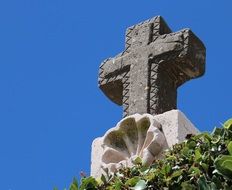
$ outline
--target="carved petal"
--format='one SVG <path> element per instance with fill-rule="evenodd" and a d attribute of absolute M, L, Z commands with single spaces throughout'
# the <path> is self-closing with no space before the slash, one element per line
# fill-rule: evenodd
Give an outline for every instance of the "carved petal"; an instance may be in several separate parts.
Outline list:
<path fill-rule="evenodd" d="M 102 157 L 102 162 L 106 163 L 104 164 L 115 163 L 119 163 L 120 161 L 128 159 L 127 155 L 122 152 L 112 148 L 107 147 L 104 152 L 103 156 Z"/>
<path fill-rule="evenodd" d="M 142 154 L 143 161 L 145 165 L 150 165 L 154 161 L 155 157 L 156 156 L 160 153 L 163 148 L 163 146 L 166 140 L 163 134 L 157 127 L 151 126 L 147 132 L 147 135 L 145 140 L 143 149 Z"/>

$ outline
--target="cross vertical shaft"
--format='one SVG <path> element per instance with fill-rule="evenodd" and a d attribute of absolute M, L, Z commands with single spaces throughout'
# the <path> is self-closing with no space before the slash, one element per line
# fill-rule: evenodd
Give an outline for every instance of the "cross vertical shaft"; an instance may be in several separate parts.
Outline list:
<path fill-rule="evenodd" d="M 185 29 L 178 32 L 172 33 L 170 29 L 162 18 L 159 16 L 151 19 L 128 28 L 126 34 L 126 46 L 124 51 L 115 57 L 105 60 L 101 65 L 99 71 L 99 86 L 106 95 L 114 102 L 119 105 L 123 105 L 124 113 L 124 117 L 136 113 L 150 113 L 154 115 L 162 113 L 176 108 L 177 88 L 184 83 L 189 80 L 203 75 L 205 67 L 205 48 L 203 44 L 189 29 Z"/>

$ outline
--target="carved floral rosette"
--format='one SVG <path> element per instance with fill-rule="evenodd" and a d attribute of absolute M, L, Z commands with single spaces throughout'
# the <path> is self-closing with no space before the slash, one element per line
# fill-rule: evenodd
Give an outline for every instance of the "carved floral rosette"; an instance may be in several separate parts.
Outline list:
<path fill-rule="evenodd" d="M 114 172 L 118 169 L 124 166 L 129 167 L 133 166 L 133 162 L 137 157 L 141 158 L 144 165 L 151 165 L 156 158 L 160 157 L 162 150 L 168 147 L 165 136 L 162 131 L 161 126 L 151 115 L 147 114 L 142 115 L 136 114 L 125 118 L 119 122 L 115 128 L 111 129 L 107 132 L 103 138 L 103 154 L 101 157 L 101 166 L 103 170 L 107 170 L 110 172 Z"/>

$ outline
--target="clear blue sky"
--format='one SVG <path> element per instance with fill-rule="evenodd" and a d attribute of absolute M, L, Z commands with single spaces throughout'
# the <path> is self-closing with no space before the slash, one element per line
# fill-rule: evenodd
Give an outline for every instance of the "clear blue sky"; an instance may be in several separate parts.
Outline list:
<path fill-rule="evenodd" d="M 231 79 L 232 63 L 231 59 L 232 51 L 232 10 L 232 5 L 231 1 L 194 0 L 190 1 L 182 0 L 175 1 L 161 0 L 152 1 L 124 0 L 111 1 L 107 0 L 92 1 L 88 0 L 1 0 L 0 5 L 0 190 L 51 190 L 55 185 L 62 189 L 69 184 L 74 176 L 79 177 L 80 171 L 85 171 L 88 175 L 90 168 L 90 156 L 92 139 L 103 135 L 106 130 L 112 127 L 121 119 L 122 109 L 109 101 L 98 88 L 97 83 L 98 68 L 101 61 L 122 51 L 124 47 L 124 34 L 127 27 L 136 23 L 157 15 L 162 15 L 174 32 L 188 26 L 204 42 L 207 48 L 207 64 L 205 76 L 196 80 L 192 80 L 181 87 L 178 92 L 178 106 L 201 131 L 210 131 L 217 125 L 232 116 L 232 87 Z"/>

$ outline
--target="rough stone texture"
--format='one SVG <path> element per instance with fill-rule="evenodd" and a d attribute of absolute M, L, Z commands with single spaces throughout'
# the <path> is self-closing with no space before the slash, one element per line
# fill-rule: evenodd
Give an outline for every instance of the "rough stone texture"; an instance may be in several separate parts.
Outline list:
<path fill-rule="evenodd" d="M 158 16 L 151 19 L 128 28 L 126 32 L 126 44 L 125 51 L 113 58 L 106 59 L 101 65 L 99 71 L 99 87 L 112 101 L 119 105 L 123 105 L 124 117 L 130 115 L 137 113 L 141 114 L 145 113 L 149 113 L 153 115 L 159 114 L 176 108 L 177 88 L 185 82 L 189 80 L 203 75 L 205 70 L 205 48 L 203 44 L 194 34 L 190 29 L 184 29 L 178 32 L 173 33 L 162 18 L 163 17 Z"/>
<path fill-rule="evenodd" d="M 162 126 L 162 130 L 165 135 L 168 146 L 168 147 L 172 147 L 173 145 L 181 142 L 184 140 L 185 140 L 187 134 L 197 134 L 200 132 L 199 131 L 191 122 L 181 111 L 177 110 L 172 110 L 159 115 L 154 116 L 154 119 Z"/>
<path fill-rule="evenodd" d="M 183 113 L 178 110 L 173 110 L 162 114 L 154 116 L 147 114 L 139 115 L 141 114 L 135 114 L 127 117 L 123 119 L 113 128 L 107 131 L 103 137 L 98 138 L 93 141 L 92 148 L 92 152 L 91 175 L 95 177 L 99 177 L 107 168 L 111 172 L 115 171 L 122 166 L 131 166 L 134 159 L 139 155 L 143 160 L 144 164 L 150 165 L 155 159 L 161 158 L 162 151 L 172 146 L 177 143 L 184 141 L 187 134 L 196 134 L 199 132 L 193 125 L 185 116 Z"/>

